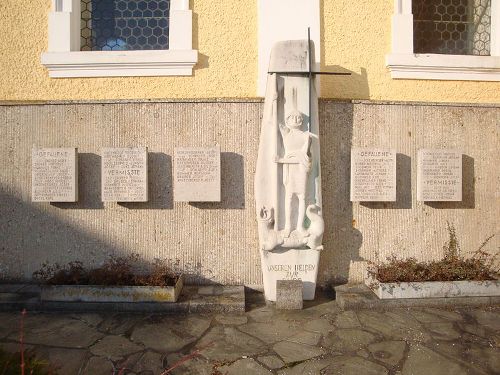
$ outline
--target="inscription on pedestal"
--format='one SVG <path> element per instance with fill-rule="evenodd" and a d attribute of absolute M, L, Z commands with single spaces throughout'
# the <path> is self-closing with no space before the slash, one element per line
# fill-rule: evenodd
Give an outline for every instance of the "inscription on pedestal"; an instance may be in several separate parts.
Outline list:
<path fill-rule="evenodd" d="M 313 264 L 271 264 L 267 266 L 267 272 L 278 273 L 282 280 L 301 280 L 309 273 L 316 272 L 316 266 Z"/>
<path fill-rule="evenodd" d="M 351 149 L 351 178 L 350 201 L 396 201 L 396 154 L 395 150 L 360 148 Z"/>
<path fill-rule="evenodd" d="M 174 200 L 181 202 L 219 202 L 221 199 L 221 192 L 220 181 L 221 177 L 220 164 L 220 146 L 208 148 L 190 147 L 176 148 L 174 155 Z"/>
<path fill-rule="evenodd" d="M 420 201 L 462 201 L 462 152 L 455 150 L 446 150 L 420 149 L 418 153 L 417 184 L 417 199 Z"/>
<path fill-rule="evenodd" d="M 264 284 L 266 289 L 266 295 L 271 296 L 271 300 L 275 301 L 277 296 L 276 292 L 277 280 L 300 280 L 303 284 L 303 300 L 310 300 L 314 299 L 320 252 L 316 250 L 306 249 L 290 249 L 285 252 L 267 252 L 262 260 Z"/>
<path fill-rule="evenodd" d="M 76 202 L 78 198 L 77 178 L 78 174 L 77 163 L 77 148 L 45 148 L 41 149 L 32 149 L 32 201 L 37 202 Z"/>
<path fill-rule="evenodd" d="M 148 199 L 148 183 L 147 160 L 147 148 L 140 147 L 138 148 L 104 148 L 102 151 L 102 173 L 101 177 L 102 193 L 102 202 L 146 202 Z"/>

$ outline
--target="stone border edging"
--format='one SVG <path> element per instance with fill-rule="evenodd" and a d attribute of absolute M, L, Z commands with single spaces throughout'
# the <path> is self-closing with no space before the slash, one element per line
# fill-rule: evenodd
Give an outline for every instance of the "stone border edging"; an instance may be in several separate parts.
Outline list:
<path fill-rule="evenodd" d="M 403 299 L 380 300 L 365 284 L 346 284 L 334 287 L 337 302 L 343 310 L 373 309 L 380 310 L 409 307 L 443 307 L 441 308 L 460 306 L 485 306 L 500 305 L 500 297 L 464 297 L 442 298 L 425 298 Z"/>
<path fill-rule="evenodd" d="M 110 311 L 117 312 L 138 312 L 161 313 L 241 313 L 245 312 L 245 295 L 244 286 L 185 286 L 178 302 L 174 303 L 170 302 L 163 303 L 149 302 L 132 303 L 128 302 L 49 302 L 40 300 L 40 289 L 39 285 L 21 284 L 0 284 L 0 311 L 19 311 L 25 308 L 30 311 L 49 311 L 94 312 Z"/>

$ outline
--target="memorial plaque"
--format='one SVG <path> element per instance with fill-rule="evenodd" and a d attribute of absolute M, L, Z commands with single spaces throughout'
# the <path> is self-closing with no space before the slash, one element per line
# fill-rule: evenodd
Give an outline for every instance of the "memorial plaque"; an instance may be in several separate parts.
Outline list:
<path fill-rule="evenodd" d="M 221 177 L 220 166 L 220 146 L 219 145 L 209 148 L 189 147 L 175 148 L 174 159 L 174 200 L 180 202 L 219 202 L 221 199 L 221 192 L 220 181 Z"/>
<path fill-rule="evenodd" d="M 32 202 L 76 202 L 78 199 L 78 191 L 77 180 L 78 176 L 77 157 L 77 148 L 51 148 L 35 149 L 32 149 Z"/>
<path fill-rule="evenodd" d="M 146 202 L 148 199 L 148 182 L 147 159 L 147 148 L 141 147 L 136 148 L 104 148 L 102 151 L 102 168 L 101 170 L 102 202 Z"/>
<path fill-rule="evenodd" d="M 396 150 L 360 148 L 355 148 L 351 150 L 351 174 L 350 201 L 396 201 Z"/>
<path fill-rule="evenodd" d="M 420 149 L 418 153 L 417 184 L 417 199 L 420 201 L 462 201 L 462 152 L 457 150 L 437 149 Z"/>

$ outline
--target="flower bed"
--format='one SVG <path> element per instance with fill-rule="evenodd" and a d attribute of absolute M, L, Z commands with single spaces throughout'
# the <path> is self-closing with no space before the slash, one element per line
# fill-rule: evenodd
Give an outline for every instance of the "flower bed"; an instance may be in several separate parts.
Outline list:
<path fill-rule="evenodd" d="M 441 282 L 437 281 L 423 282 L 405 282 L 393 283 L 369 282 L 368 285 L 379 299 L 392 299 L 431 298 L 468 297 L 477 297 L 500 296 L 500 282 L 497 280 L 490 280 L 488 281 L 447 281 Z"/>
<path fill-rule="evenodd" d="M 48 285 L 42 286 L 40 299 L 43 301 L 78 302 L 177 302 L 183 286 L 184 278 L 181 274 L 174 286 L 110 286 L 88 285 Z"/>
<path fill-rule="evenodd" d="M 139 259 L 138 255 L 132 255 L 125 258 L 110 257 L 101 267 L 89 270 L 85 269 L 81 262 L 72 262 L 65 266 L 43 264 L 41 269 L 34 273 L 34 278 L 42 282 L 41 295 L 41 301 L 78 302 L 176 302 L 181 292 L 184 282 L 184 276 L 175 274 L 171 269 L 170 264 L 165 261 L 156 260 L 150 273 L 144 274 L 138 274 L 133 271 L 133 266 Z"/>
<path fill-rule="evenodd" d="M 493 236 L 486 239 L 472 257 L 466 258 L 461 255 L 455 229 L 452 225 L 448 224 L 449 240 L 444 247 L 444 258 L 438 261 L 420 262 L 413 258 L 401 260 L 394 257 L 389 258 L 387 263 L 378 265 L 372 264 L 369 268 L 366 283 L 371 290 L 381 299 L 412 298 L 479 297 L 500 296 L 500 283 L 498 279 L 498 269 L 495 268 L 498 252 L 493 255 L 482 250 Z"/>

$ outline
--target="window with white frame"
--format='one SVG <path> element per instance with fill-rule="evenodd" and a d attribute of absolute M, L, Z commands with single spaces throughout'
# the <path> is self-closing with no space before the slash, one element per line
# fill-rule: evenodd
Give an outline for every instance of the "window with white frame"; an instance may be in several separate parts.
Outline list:
<path fill-rule="evenodd" d="M 70 77 L 141 76 L 191 75 L 193 67 L 197 61 L 197 51 L 192 49 L 192 14 L 188 6 L 190 0 L 52 0 L 52 7 L 49 17 L 49 40 L 48 51 L 42 54 L 42 64 L 48 68 L 50 76 L 55 78 Z"/>
<path fill-rule="evenodd" d="M 392 52 L 386 59 L 392 78 L 452 80 L 473 80 L 500 81 L 500 0 L 395 0 L 395 11 L 392 28 Z"/>
<path fill-rule="evenodd" d="M 168 49 L 168 27 L 170 0 L 81 0 L 81 51 L 137 50 L 159 50 Z"/>

